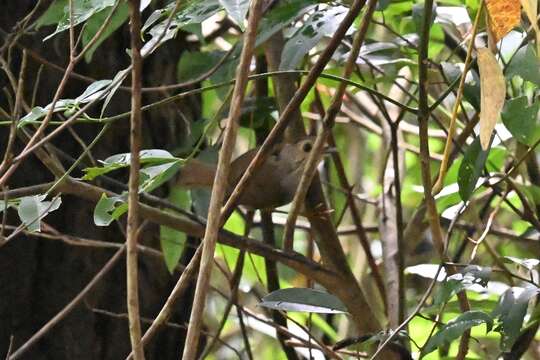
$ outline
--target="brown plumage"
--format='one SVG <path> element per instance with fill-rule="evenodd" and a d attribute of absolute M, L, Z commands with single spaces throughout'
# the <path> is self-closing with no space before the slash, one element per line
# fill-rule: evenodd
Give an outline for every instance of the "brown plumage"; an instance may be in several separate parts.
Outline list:
<path fill-rule="evenodd" d="M 300 180 L 304 165 L 313 146 L 314 138 L 308 137 L 293 144 L 285 143 L 277 144 L 269 156 L 253 176 L 247 187 L 240 196 L 239 204 L 253 209 L 270 209 L 284 205 L 292 201 Z M 212 187 L 215 172 L 215 167 L 203 163 L 197 160 L 190 160 L 182 169 L 178 178 L 178 185 L 188 187 Z M 260 148 L 254 148 L 235 159 L 231 164 L 228 183 L 227 196 L 229 196 Z"/>

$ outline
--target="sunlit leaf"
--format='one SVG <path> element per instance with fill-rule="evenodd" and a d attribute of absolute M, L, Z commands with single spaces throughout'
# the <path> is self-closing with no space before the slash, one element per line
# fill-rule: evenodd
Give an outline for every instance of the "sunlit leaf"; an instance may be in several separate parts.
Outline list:
<path fill-rule="evenodd" d="M 340 6 L 335 7 L 331 7 L 314 12 L 294 34 L 286 43 L 283 49 L 280 65 L 280 70 L 290 70 L 295 69 L 302 59 L 314 46 L 318 44 L 323 37 L 332 35 L 336 30 L 342 21 L 346 14 L 347 8 Z"/>
<path fill-rule="evenodd" d="M 45 38 L 44 41 L 49 39 L 55 35 L 70 28 L 71 24 L 75 26 L 86 21 L 93 15 L 105 9 L 113 6 L 116 2 L 116 0 L 72 0 L 72 10 L 73 18 L 71 18 L 70 6 L 67 2 L 63 9 L 63 17 L 58 22 L 55 32 Z M 47 21 L 51 21 L 49 18 Z"/>
<path fill-rule="evenodd" d="M 227 12 L 228 14 L 240 27 L 244 28 L 244 20 L 246 16 L 249 6 L 250 1 L 246 0 L 219 0 L 219 2 Z"/>
<path fill-rule="evenodd" d="M 47 195 L 43 194 L 44 195 L 35 195 L 21 198 L 18 207 L 18 215 L 24 225 L 25 225 L 27 230 L 33 232 L 39 232 L 41 229 L 41 219 L 51 212 L 57 210 L 61 204 L 61 197 L 56 197 L 51 201 L 44 201 Z"/>
<path fill-rule="evenodd" d="M 148 149 L 140 151 L 140 163 L 142 167 L 141 171 L 145 177 L 142 179 L 141 188 L 142 191 L 151 191 L 172 177 L 180 167 L 184 160 L 174 157 L 167 151 L 159 149 Z M 84 169 L 85 174 L 82 180 L 92 180 L 97 177 L 118 169 L 124 168 L 129 166 L 131 162 L 131 157 L 130 153 L 121 153 L 109 157 L 103 161 L 99 161 L 104 165 L 99 167 L 90 167 Z"/>
<path fill-rule="evenodd" d="M 144 57 L 157 48 L 157 46 L 175 37 L 179 30 L 190 24 L 199 23 L 203 21 L 218 12 L 222 7 L 217 0 L 207 0 L 199 1 L 193 0 L 191 1 L 183 2 L 169 24 L 168 20 L 168 16 L 174 7 L 175 3 L 171 3 L 165 10 L 161 9 L 151 15 L 143 27 L 142 32 L 148 30 L 151 39 L 146 42 L 140 52 Z M 155 25 L 151 25 L 161 18 L 164 19 Z"/>
<path fill-rule="evenodd" d="M 166 266 L 170 273 L 173 273 L 182 254 L 187 236 L 184 232 L 181 232 L 166 226 L 160 226 L 160 242 Z M 183 209 L 188 210 L 191 204 L 191 200 L 188 191 L 173 187 L 168 198 L 170 202 Z"/>
<path fill-rule="evenodd" d="M 530 271 L 537 267 L 540 263 L 540 259 L 533 258 L 525 259 L 521 259 L 516 257 L 508 256 L 504 256 L 503 259 L 505 262 L 509 262 L 517 264 L 529 270 Z"/>
<path fill-rule="evenodd" d="M 540 87 L 540 61 L 538 58 L 533 46 L 530 44 L 519 49 L 512 59 L 506 70 L 506 76 L 510 79 L 514 76 L 519 76 L 523 79 L 531 82 Z"/>
<path fill-rule="evenodd" d="M 99 37 L 87 51 L 84 55 L 86 62 L 90 62 L 96 49 L 112 34 L 123 24 L 128 20 L 128 7 L 127 2 L 121 2 L 106 27 L 101 33 Z M 90 42 L 96 34 L 110 14 L 110 9 L 105 9 L 95 14 L 87 21 L 82 34 L 82 43 L 84 47 Z"/>
<path fill-rule="evenodd" d="M 113 81 L 109 80 L 100 80 L 96 81 L 87 87 L 84 92 L 74 100 L 78 103 L 87 103 L 94 100 L 100 98 L 104 94 L 105 90 L 104 89 Z"/>
<path fill-rule="evenodd" d="M 257 36 L 256 42 L 256 46 L 260 45 L 270 38 L 274 34 L 282 29 L 296 19 L 314 8 L 317 3 L 315 0 L 285 0 L 277 2 L 279 3 L 269 11 L 269 13 L 264 16 L 259 27 L 260 30 Z"/>
<path fill-rule="evenodd" d="M 95 225 L 100 226 L 107 226 L 127 211 L 127 200 L 126 195 L 122 195 L 108 198 L 106 194 L 102 194 L 102 195 L 95 207 L 93 217 Z"/>
<path fill-rule="evenodd" d="M 328 293 L 322 291 L 306 288 L 290 288 L 286 289 L 281 289 L 273 292 L 264 297 L 259 305 L 273 309 L 287 311 L 315 312 L 316 313 L 343 313 L 347 312 L 346 308 L 338 298 Z"/>
<path fill-rule="evenodd" d="M 57 24 L 64 16 L 64 9 L 68 4 L 68 0 L 57 0 L 52 3 L 36 22 L 35 26 L 38 30 L 42 26 Z"/>
<path fill-rule="evenodd" d="M 509 100 L 505 105 L 501 115 L 503 122 L 506 127 L 518 141 L 526 145 L 531 146 L 540 139 L 540 128 L 538 122 L 538 112 L 540 107 L 540 103 L 534 102 L 530 107 L 526 95 Z"/>
<path fill-rule="evenodd" d="M 498 330 L 502 333 L 501 346 L 504 350 L 509 350 L 512 346 L 518 337 L 526 314 L 529 301 L 539 292 L 539 289 L 533 286 L 531 286 L 524 289 L 515 287 L 508 289 L 501 298 L 499 305 L 494 311 L 492 316 L 498 316 L 501 323 L 501 328 Z"/>
<path fill-rule="evenodd" d="M 520 0 L 486 0 L 486 5 L 488 17 L 488 23 L 490 30 L 494 37 L 494 41 L 497 42 L 520 23 L 521 9 Z"/>
<path fill-rule="evenodd" d="M 467 290 L 479 285 L 485 288 L 486 287 L 491 276 L 492 271 L 490 267 L 482 267 L 475 265 L 470 265 L 461 270 L 460 272 L 448 277 L 444 283 L 442 283 L 434 298 L 434 304 L 439 305 L 443 304 L 450 300 L 451 297 L 463 290 Z"/>
<path fill-rule="evenodd" d="M 184 161 L 181 159 L 175 160 L 177 161 L 151 166 L 147 166 L 140 170 L 144 176 L 141 178 L 140 191 L 151 192 L 172 178 L 178 171 L 181 167 Z"/>
<path fill-rule="evenodd" d="M 112 84 L 111 88 L 106 96 L 101 110 L 100 117 L 104 117 L 103 116 L 108 105 L 118 89 L 122 84 L 122 82 L 127 76 L 129 72 L 129 69 L 125 69 L 118 72 L 113 79 L 111 83 Z"/>
<path fill-rule="evenodd" d="M 17 123 L 17 127 L 21 128 L 37 121 L 41 119 L 46 117 L 52 104 L 48 104 L 45 108 L 38 106 L 35 107 Z M 56 102 L 54 108 L 53 113 L 64 111 L 76 105 L 76 101 L 72 99 L 65 99 Z"/>
<path fill-rule="evenodd" d="M 462 314 L 456 318 L 450 321 L 437 333 L 431 337 L 425 346 L 422 353 L 424 355 L 429 353 L 440 347 L 445 345 L 458 338 L 467 330 L 471 328 L 486 323 L 486 332 L 492 331 L 493 323 L 493 318 L 488 314 L 481 311 L 469 311 Z"/>

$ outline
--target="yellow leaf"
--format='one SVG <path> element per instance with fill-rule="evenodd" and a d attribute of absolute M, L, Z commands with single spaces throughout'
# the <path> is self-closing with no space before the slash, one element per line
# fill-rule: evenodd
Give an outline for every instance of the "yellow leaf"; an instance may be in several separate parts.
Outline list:
<path fill-rule="evenodd" d="M 521 4 L 527 17 L 533 28 L 535 32 L 536 38 L 537 50 L 537 56 L 540 56 L 540 29 L 536 20 L 538 12 L 538 4 L 537 0 L 520 0 Z"/>
<path fill-rule="evenodd" d="M 480 48 L 478 52 L 477 58 L 480 74 L 481 100 L 480 127 L 480 140 L 483 150 L 488 150 L 492 132 L 500 115 L 506 96 L 506 88 L 505 79 L 501 68 L 492 52 L 486 48 Z"/>
<path fill-rule="evenodd" d="M 520 23 L 520 17 L 521 11 L 520 0 L 486 0 L 486 4 L 488 16 L 488 22 L 490 30 L 494 37 L 494 42 L 497 42 L 516 26 Z"/>
<path fill-rule="evenodd" d="M 527 17 L 533 26 L 533 27 L 537 27 L 537 24 L 535 20 L 537 15 L 537 8 L 538 4 L 536 0 L 520 0 L 521 4 Z"/>

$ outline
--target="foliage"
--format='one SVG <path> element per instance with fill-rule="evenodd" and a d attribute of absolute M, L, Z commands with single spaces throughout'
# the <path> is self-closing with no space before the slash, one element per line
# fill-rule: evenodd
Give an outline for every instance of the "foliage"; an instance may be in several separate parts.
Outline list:
<path fill-rule="evenodd" d="M 330 349 L 321 343 L 341 341 L 348 324 L 373 329 L 378 326 L 359 324 L 351 307 L 361 299 L 352 299 L 349 292 L 361 286 L 334 279 L 360 280 L 368 306 L 364 312 L 391 323 L 389 331 L 367 333 L 357 346 L 371 355 L 379 344 L 389 341 L 415 358 L 438 359 L 457 357 L 460 340 L 473 333 L 468 359 L 494 358 L 517 350 L 538 327 L 538 246 L 540 239 L 540 168 L 538 164 L 540 63 L 538 26 L 527 23 L 519 1 L 489 2 L 455 0 L 433 3 L 431 18 L 426 19 L 426 3 L 403 0 L 378 2 L 349 80 L 343 78 L 345 64 L 367 10 L 354 22 L 300 106 L 305 127 L 312 133 L 322 132 L 322 122 L 342 80 L 348 84 L 332 134 L 334 153 L 324 158 L 320 173 L 338 242 L 325 248 L 317 221 L 328 214 L 308 214 L 309 224 L 301 216 L 295 233 L 294 254 L 281 249 L 284 218 L 280 212 L 273 212 L 274 239 L 270 242 L 259 214 L 250 229 L 247 212 L 239 210 L 226 220 L 220 240 L 228 242 L 217 249 L 212 284 L 215 288 L 208 301 L 207 330 L 225 338 L 243 354 L 249 345 L 270 350 L 268 358 L 290 347 L 303 356 L 321 356 Z M 144 134 L 138 197 L 154 211 L 156 243 L 142 243 L 161 251 L 166 269 L 174 276 L 183 268 L 197 242 L 191 239 L 197 226 L 204 227 L 210 195 L 209 189 L 181 189 L 176 183 L 194 157 L 212 167 L 217 157 L 211 146 L 221 144 L 223 119 L 230 108 L 230 90 L 239 61 L 250 2 L 243 0 L 210 0 L 170 1 L 163 5 L 143 0 L 142 55 L 149 62 L 172 44 L 185 47 L 168 61 L 180 84 L 168 87 L 144 77 L 143 116 L 150 129 L 153 110 L 166 108 L 181 118 L 179 126 L 169 124 Z M 302 85 L 351 9 L 351 1 L 284 0 L 267 5 L 257 31 L 256 48 L 246 99 L 242 106 L 237 154 L 262 143 L 281 116 L 283 88 Z M 18 148 L 1 157 L 0 184 L 6 196 L 0 200 L 0 211 L 4 217 L 0 251 L 7 231 L 32 233 L 52 231 L 43 225 L 49 214 L 65 206 L 70 181 L 93 185 L 100 197 L 94 199 L 93 223 L 105 231 L 115 222 L 123 227 L 128 209 L 127 171 L 133 163 L 129 151 L 112 152 L 96 138 L 82 150 L 64 149 L 67 168 L 84 163 L 81 179 L 65 170 L 65 178 L 53 172 L 60 188 L 51 196 L 48 190 L 12 198 L 2 182 L 10 176 L 9 168 L 25 160 Z M 57 99 L 42 103 L 27 102 L 15 110 L 16 92 L 2 105 L 3 128 L 23 136 L 37 136 L 29 147 L 38 157 L 42 157 L 33 146 L 45 136 L 47 141 L 68 126 L 76 134 L 127 122 L 131 112 L 120 112 L 115 105 L 132 69 L 123 65 L 118 72 L 104 69 L 102 79 L 90 79 L 79 95 L 61 90 Z M 45 47 L 56 41 L 69 43 L 69 32 L 81 37 L 75 47 L 89 67 L 107 51 L 107 40 L 127 34 L 129 19 L 127 2 L 118 0 L 55 0 L 33 23 L 27 36 L 39 36 Z M 213 358 L 231 357 L 232 350 L 217 344 L 206 349 Z M 177 142 L 166 149 L 154 148 L 151 139 L 172 137 Z M 406 313 L 412 315 L 396 340 L 391 337 Z M 535 19 L 539 10 L 528 1 L 523 10 Z M 280 41 L 277 65 L 266 60 Z M 115 141 L 124 142 L 129 136 L 125 126 Z M 292 332 L 278 335 L 267 324 Z M 467 48 L 472 33 L 477 33 L 469 56 Z M 239 317 L 227 316 L 231 306 L 236 306 Z M 426 20 L 431 27 L 427 38 L 422 36 Z M 382 299 L 377 276 L 382 280 L 386 299 Z M 430 188 L 438 177 L 442 185 L 439 190 Z M 348 352 L 334 351 L 344 358 L 355 358 Z M 418 62 L 424 45 L 428 59 Z M 342 250 L 347 257 L 329 260 Z M 106 155 L 93 162 L 92 152 Z M 54 147 L 46 147 L 46 155 L 55 154 Z M 131 49 L 122 48 L 131 62 Z M 72 193 L 84 199 L 95 195 Z M 305 345 L 293 347 L 291 339 Z"/>

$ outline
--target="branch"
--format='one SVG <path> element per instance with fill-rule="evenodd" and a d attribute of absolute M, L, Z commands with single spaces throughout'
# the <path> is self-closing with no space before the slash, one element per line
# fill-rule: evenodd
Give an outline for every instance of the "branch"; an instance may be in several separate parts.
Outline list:
<path fill-rule="evenodd" d="M 230 214 L 236 203 L 241 193 L 245 188 L 249 180 L 258 168 L 265 160 L 276 143 L 289 124 L 295 111 L 298 109 L 328 62 L 331 60 L 332 56 L 365 3 L 365 0 L 355 0 L 332 38 L 329 44 L 321 54 L 309 73 L 305 80 L 282 112 L 278 121 L 274 127 L 239 181 L 222 211 L 222 215 Z"/>
<path fill-rule="evenodd" d="M 430 115 L 430 109 L 428 103 L 428 58 L 429 36 L 432 16 L 433 4 L 433 0 L 426 0 L 424 7 L 423 22 L 418 60 L 419 74 L 419 105 L 418 120 L 420 128 L 420 140 L 422 181 L 424 190 L 424 196 L 427 209 L 428 218 L 434 244 L 438 251 L 441 259 L 444 263 L 446 259 L 444 238 L 432 190 L 429 149 L 428 123 Z M 459 350 L 457 358 L 461 360 L 465 358 L 468 351 L 468 342 L 470 335 L 470 331 L 465 331 L 461 339 Z M 464 290 L 458 294 L 460 305 L 460 309 L 464 312 L 470 309 Z M 455 268 L 450 266 L 446 267 L 447 273 L 452 274 L 456 272 Z"/>
<path fill-rule="evenodd" d="M 141 130 L 142 115 L 141 110 L 142 61 L 140 50 L 142 46 L 140 34 L 141 25 L 140 10 L 140 0 L 129 0 L 132 71 L 131 113 L 130 140 L 130 164 L 128 196 L 127 235 L 126 241 L 127 247 L 126 265 L 127 281 L 127 305 L 129 321 L 129 331 L 131 344 L 135 360 L 145 360 L 144 352 L 141 340 L 141 329 L 139 309 L 138 284 L 138 254 L 137 250 L 139 218 L 139 210 L 140 206 L 138 194 L 140 170 Z"/>
<path fill-rule="evenodd" d="M 214 253 L 220 227 L 223 220 L 220 213 L 223 201 L 228 184 L 229 167 L 235 142 L 242 105 L 248 81 L 249 68 L 254 49 L 258 23 L 260 18 L 263 4 L 263 0 L 254 0 L 251 4 L 249 11 L 248 24 L 244 38 L 244 46 L 242 50 L 240 61 L 236 76 L 236 81 L 232 97 L 230 111 L 226 126 L 223 144 L 220 152 L 208 213 L 208 222 L 203 242 L 203 248 L 200 269 L 196 287 L 191 315 L 184 350 L 183 358 L 187 360 L 193 360 L 196 356 L 203 314 L 211 273 Z"/>

